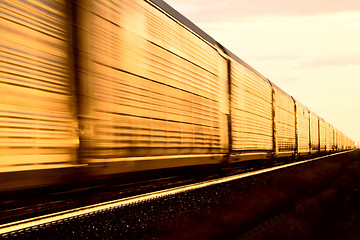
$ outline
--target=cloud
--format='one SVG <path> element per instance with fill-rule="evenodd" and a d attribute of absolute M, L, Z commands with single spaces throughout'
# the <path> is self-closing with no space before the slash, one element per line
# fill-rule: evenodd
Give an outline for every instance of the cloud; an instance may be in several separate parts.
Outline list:
<path fill-rule="evenodd" d="M 298 56 L 294 55 L 266 55 L 262 56 L 253 56 L 252 59 L 256 61 L 276 61 L 281 60 L 279 61 L 288 60 L 294 60 L 298 59 Z"/>
<path fill-rule="evenodd" d="M 185 14 L 189 18 L 198 22 L 228 21 L 232 21 L 246 17 L 263 16 L 283 16 L 306 15 L 313 15 L 331 13 L 360 11 L 360 0 L 276 0 L 224 0 L 220 1 L 198 0 L 164 0 L 169 4 L 179 11 Z"/>
<path fill-rule="evenodd" d="M 300 68 L 318 68 L 320 67 L 343 66 L 360 65 L 360 54 L 358 55 L 352 55 L 334 56 L 320 57 L 314 58 L 301 64 L 300 63 Z"/>

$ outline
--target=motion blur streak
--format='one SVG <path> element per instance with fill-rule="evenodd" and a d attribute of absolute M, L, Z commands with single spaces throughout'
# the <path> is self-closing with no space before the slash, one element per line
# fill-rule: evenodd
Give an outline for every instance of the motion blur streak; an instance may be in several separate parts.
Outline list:
<path fill-rule="evenodd" d="M 71 49 L 69 39 L 69 22 L 65 2 L 45 1 L 1 1 L 0 6 L 0 62 L 0 169 L 4 167 L 15 166 L 51 164 L 66 164 L 76 161 L 76 152 L 79 142 L 76 130 L 78 124 L 74 108 L 75 102 L 73 86 L 73 75 L 70 67 L 71 61 L 70 53 Z"/>

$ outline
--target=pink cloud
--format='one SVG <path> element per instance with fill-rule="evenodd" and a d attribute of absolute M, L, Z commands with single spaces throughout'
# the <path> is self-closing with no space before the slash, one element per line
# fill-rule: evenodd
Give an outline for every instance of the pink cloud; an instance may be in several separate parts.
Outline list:
<path fill-rule="evenodd" d="M 260 15 L 264 16 L 283 15 L 287 16 L 292 15 L 314 15 L 326 13 L 331 13 L 355 11 L 360 11 L 360 0 L 278 0 L 224 0 L 220 1 L 198 0 L 164 0 L 177 10 L 184 14 L 188 17 L 198 22 L 229 21 L 246 17 Z"/>
<path fill-rule="evenodd" d="M 323 57 L 315 58 L 307 62 L 303 63 L 300 67 L 305 68 L 319 67 L 338 66 L 339 66 L 360 65 L 360 55 L 346 55 L 342 56 L 335 56 Z"/>

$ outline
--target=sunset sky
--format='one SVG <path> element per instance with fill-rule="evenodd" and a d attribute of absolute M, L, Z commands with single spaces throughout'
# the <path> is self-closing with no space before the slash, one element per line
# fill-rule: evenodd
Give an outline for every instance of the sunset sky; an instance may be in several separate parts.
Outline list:
<path fill-rule="evenodd" d="M 360 141 L 360 0 L 354 0 L 223 0 L 219 1 L 207 0 L 164 0 L 170 5 L 192 21 L 212 37 L 309 108 L 355 141 Z"/>

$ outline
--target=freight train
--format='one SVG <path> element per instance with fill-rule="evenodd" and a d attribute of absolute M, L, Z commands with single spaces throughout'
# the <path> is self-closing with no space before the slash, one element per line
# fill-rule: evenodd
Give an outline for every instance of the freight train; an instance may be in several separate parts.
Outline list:
<path fill-rule="evenodd" d="M 334 152 L 354 148 L 354 142 L 285 92 L 212 38 L 187 19 L 161 0 L 41 0 L 25 1 L 5 0 L 0 2 L 0 172 L 0 191 L 62 183 L 68 176 L 75 173 L 91 177 L 164 168 L 286 157 L 308 156 L 322 152 Z"/>

